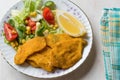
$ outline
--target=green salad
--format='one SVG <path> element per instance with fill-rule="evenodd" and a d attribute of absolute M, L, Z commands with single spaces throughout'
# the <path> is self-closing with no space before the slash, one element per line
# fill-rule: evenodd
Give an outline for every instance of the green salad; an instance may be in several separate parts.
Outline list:
<path fill-rule="evenodd" d="M 45 36 L 49 34 L 53 34 L 62 33 L 62 31 L 59 27 L 58 29 L 58 25 L 55 19 L 55 15 L 54 10 L 56 10 L 56 6 L 54 2 L 52 1 L 48 1 L 44 3 L 43 4 L 42 0 L 23 0 L 24 5 L 22 9 L 20 10 L 11 10 L 11 16 L 8 21 L 4 23 L 4 36 L 5 36 L 4 38 L 6 43 L 10 45 L 16 50 L 17 50 L 18 46 L 22 45 L 23 44 L 28 40 L 34 38 L 36 36 Z"/>

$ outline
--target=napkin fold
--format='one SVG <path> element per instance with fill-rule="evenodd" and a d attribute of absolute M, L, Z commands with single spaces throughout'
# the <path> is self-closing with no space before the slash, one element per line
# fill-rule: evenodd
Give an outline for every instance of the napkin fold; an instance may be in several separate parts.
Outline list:
<path fill-rule="evenodd" d="M 106 80 L 120 80 L 120 8 L 109 8 L 111 9 L 106 8 L 103 10 L 103 14 L 100 22 L 101 24 L 101 29 L 102 45 L 102 51 L 104 58 L 105 71 L 106 75 Z"/>

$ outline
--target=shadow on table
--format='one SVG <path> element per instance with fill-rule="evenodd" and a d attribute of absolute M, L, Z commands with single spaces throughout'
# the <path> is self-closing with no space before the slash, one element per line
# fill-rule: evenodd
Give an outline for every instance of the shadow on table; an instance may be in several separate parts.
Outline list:
<path fill-rule="evenodd" d="M 33 80 L 77 80 L 80 79 L 85 76 L 90 70 L 92 67 L 95 61 L 95 58 L 96 58 L 96 54 L 95 54 L 96 53 L 96 47 L 95 47 L 95 44 L 93 43 L 93 46 L 90 53 L 87 59 L 85 61 L 80 67 L 75 70 L 74 71 L 66 75 L 61 77 L 53 78 L 52 79 L 37 79 L 37 78 L 33 78 Z M 93 41 L 94 42 L 94 41 Z"/>

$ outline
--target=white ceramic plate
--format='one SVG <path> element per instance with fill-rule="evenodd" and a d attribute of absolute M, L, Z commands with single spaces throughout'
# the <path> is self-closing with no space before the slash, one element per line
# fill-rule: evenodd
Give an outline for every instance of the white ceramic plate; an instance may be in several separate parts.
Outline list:
<path fill-rule="evenodd" d="M 27 64 L 23 65 L 24 66 L 19 66 L 14 64 L 14 56 L 16 52 L 15 53 L 14 49 L 5 43 L 4 44 L 4 39 L 2 35 L 3 29 L 3 25 L 5 21 L 7 21 L 10 16 L 10 14 L 11 10 L 16 9 L 20 9 L 24 6 L 23 5 L 22 1 L 21 1 L 16 4 L 11 8 L 10 7 L 9 11 L 7 11 L 1 22 L 0 27 L 0 49 L 2 53 L 3 56 L 8 63 L 14 68 L 18 71 L 30 76 L 41 78 L 51 78 L 61 76 L 67 74 L 71 72 L 80 66 L 85 60 L 89 54 L 92 46 L 92 41 L 93 39 L 91 26 L 86 16 L 83 12 L 77 5 L 72 2 L 68 0 L 51 0 L 54 1 L 57 6 L 58 9 L 66 11 L 72 14 L 80 20 L 84 25 L 87 31 L 87 36 L 86 41 L 87 39 L 88 44 L 85 48 L 83 52 L 82 60 L 81 58 L 74 66 L 70 68 L 65 70 L 61 70 L 57 69 L 54 73 L 50 73 L 45 71 L 42 69 L 38 68 L 34 68 Z M 47 0 L 43 0 L 45 1 Z"/>

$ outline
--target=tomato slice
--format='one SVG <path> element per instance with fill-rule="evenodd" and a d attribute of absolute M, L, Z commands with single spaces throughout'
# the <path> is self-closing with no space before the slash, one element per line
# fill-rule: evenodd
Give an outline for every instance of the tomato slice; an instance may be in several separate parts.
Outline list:
<path fill-rule="evenodd" d="M 28 18 L 26 19 L 28 23 L 27 22 L 27 26 L 29 26 L 33 32 L 34 31 L 36 30 L 36 22 L 31 20 L 32 19 Z"/>
<path fill-rule="evenodd" d="M 34 31 L 36 30 L 36 26 L 33 26 L 31 30 Z"/>
<path fill-rule="evenodd" d="M 43 10 L 43 16 L 46 21 L 50 24 L 55 24 L 54 15 L 50 9 L 51 8 L 45 7 Z"/>
<path fill-rule="evenodd" d="M 50 23 L 48 24 L 53 24 L 54 25 L 55 24 L 55 20 L 51 20 L 46 22 Z"/>
<path fill-rule="evenodd" d="M 16 39 L 18 35 L 18 34 L 14 28 L 8 23 L 4 23 L 4 28 L 5 36 L 8 41 L 12 41 Z"/>
<path fill-rule="evenodd" d="M 30 18 L 28 21 L 28 26 L 33 27 L 36 25 L 36 22 L 31 20 Z"/>

